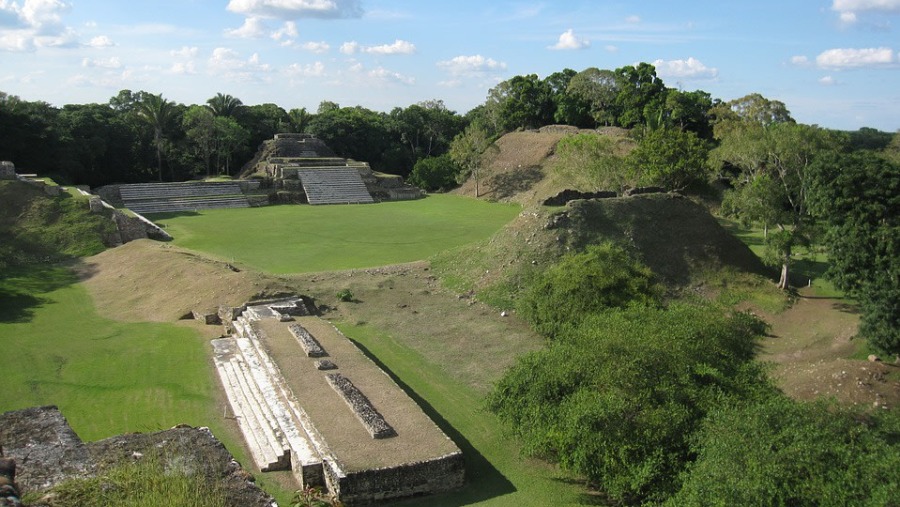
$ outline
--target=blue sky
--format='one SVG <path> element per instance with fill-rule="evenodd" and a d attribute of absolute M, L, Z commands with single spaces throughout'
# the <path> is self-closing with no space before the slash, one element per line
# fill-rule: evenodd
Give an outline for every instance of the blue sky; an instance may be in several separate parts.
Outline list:
<path fill-rule="evenodd" d="M 726 101 L 754 92 L 785 103 L 797 121 L 850 131 L 866 126 L 894 132 L 900 128 L 900 26 L 900 0 L 610 1 L 474 1 L 432 2 L 408 0 L 160 0 L 156 1 L 42 0 L 0 0 L 0 90 L 27 100 L 42 100 L 55 104 L 106 102 L 121 89 L 144 90 L 184 104 L 200 104 L 220 92 L 238 97 L 246 104 L 275 103 L 287 109 L 304 107 L 314 112 L 321 100 L 385 111 L 432 99 L 442 99 L 449 108 L 462 113 L 484 102 L 490 87 L 515 75 L 534 74 L 542 77 L 563 69 L 613 69 L 643 61 L 654 64 L 667 86 L 706 91 Z"/>

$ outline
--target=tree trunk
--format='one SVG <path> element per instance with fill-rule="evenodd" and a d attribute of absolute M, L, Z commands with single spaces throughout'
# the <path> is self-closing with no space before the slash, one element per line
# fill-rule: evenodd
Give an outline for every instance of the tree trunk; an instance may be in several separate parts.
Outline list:
<path fill-rule="evenodd" d="M 789 263 L 788 259 L 785 259 L 782 266 L 781 274 L 780 279 L 778 284 L 778 288 L 784 290 L 788 290 L 790 286 L 789 283 Z"/>

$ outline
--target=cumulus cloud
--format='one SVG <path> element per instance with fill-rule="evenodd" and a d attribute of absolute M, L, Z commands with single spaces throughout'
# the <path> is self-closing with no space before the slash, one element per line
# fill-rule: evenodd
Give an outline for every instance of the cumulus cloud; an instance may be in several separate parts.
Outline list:
<path fill-rule="evenodd" d="M 825 76 L 819 79 L 820 84 L 827 86 L 835 85 L 837 83 L 835 79 L 831 76 Z"/>
<path fill-rule="evenodd" d="M 363 53 L 381 55 L 413 54 L 416 50 L 415 45 L 410 42 L 398 39 L 392 44 L 388 44 L 372 46 L 363 46 L 355 41 L 346 42 L 340 47 L 340 52 L 344 54 L 351 55 L 358 53 Z"/>
<path fill-rule="evenodd" d="M 118 69 L 122 67 L 121 61 L 116 57 L 113 57 L 105 59 L 96 59 L 84 58 L 82 61 L 82 67 L 88 68 L 92 67 L 108 69 Z"/>
<path fill-rule="evenodd" d="M 296 63 L 289 65 L 285 71 L 290 77 L 323 77 L 326 73 L 325 65 L 322 62 L 318 61 L 311 64 L 302 65 Z"/>
<path fill-rule="evenodd" d="M 367 71 L 366 76 L 371 79 L 386 82 L 398 83 L 408 85 L 413 85 L 415 82 L 415 78 L 391 71 L 382 67 L 377 67 L 377 68 Z"/>
<path fill-rule="evenodd" d="M 361 17 L 363 12 L 359 0 L 230 0 L 226 8 L 227 10 L 250 17 L 271 18 L 290 20 L 306 18 L 333 19 L 344 18 L 356 18 Z"/>
<path fill-rule="evenodd" d="M 479 54 L 471 56 L 458 56 L 448 60 L 438 62 L 437 66 L 453 76 L 478 76 L 505 71 L 507 67 L 505 63 L 497 61 L 491 58 L 487 58 Z"/>
<path fill-rule="evenodd" d="M 790 61 L 792 65 L 801 66 L 809 66 L 810 62 L 807 56 L 802 55 L 798 55 L 792 57 Z"/>
<path fill-rule="evenodd" d="M 267 74 L 271 72 L 271 66 L 261 62 L 258 54 L 254 53 L 250 58 L 245 60 L 234 50 L 227 48 L 219 47 L 214 50 L 207 63 L 208 69 L 213 75 L 220 76 L 228 80 L 242 82 L 264 82 L 268 81 Z"/>
<path fill-rule="evenodd" d="M 313 41 L 308 42 L 297 45 L 299 48 L 313 53 L 320 54 L 328 52 L 330 50 L 330 46 L 327 42 L 323 41 L 317 42 Z"/>
<path fill-rule="evenodd" d="M 277 30 L 271 34 L 271 37 L 276 40 L 289 39 L 296 38 L 299 34 L 295 21 L 287 21 L 281 29 Z"/>
<path fill-rule="evenodd" d="M 21 52 L 34 50 L 45 47 L 77 47 L 77 37 L 73 29 L 64 25 L 62 19 L 63 15 L 71 9 L 71 4 L 58 0 L 25 0 L 21 4 L 7 0 L 0 0 L 0 50 Z"/>
<path fill-rule="evenodd" d="M 846 24 L 852 24 L 858 22 L 860 13 L 872 13 L 877 14 L 900 13 L 900 0 L 833 0 L 832 10 L 837 12 L 841 21 Z"/>
<path fill-rule="evenodd" d="M 653 62 L 659 76 L 666 78 L 674 78 L 698 80 L 714 79 L 718 77 L 718 69 L 708 67 L 698 60 L 691 57 L 686 60 L 671 60 L 669 61 L 657 60 Z"/>
<path fill-rule="evenodd" d="M 86 45 L 90 47 L 97 48 L 103 48 L 112 47 L 116 45 L 109 37 L 105 36 L 96 36 L 91 39 Z"/>
<path fill-rule="evenodd" d="M 560 35 L 556 44 L 552 46 L 549 46 L 549 49 L 558 50 L 575 50 L 590 48 L 590 41 L 584 38 L 576 36 L 573 29 L 570 29 Z"/>
<path fill-rule="evenodd" d="M 261 38 L 266 36 L 269 30 L 264 20 L 259 17 L 247 17 L 241 27 L 234 29 L 226 30 L 226 35 L 230 37 L 241 38 Z"/>
<path fill-rule="evenodd" d="M 174 62 L 169 69 L 169 73 L 179 75 L 189 75 L 196 74 L 197 72 L 196 64 L 194 60 L 197 56 L 199 51 L 197 47 L 184 46 L 180 49 L 170 51 L 170 55 L 179 61 Z"/>
<path fill-rule="evenodd" d="M 816 57 L 816 63 L 820 68 L 835 69 L 872 68 L 890 66 L 897 63 L 897 58 L 892 49 L 885 47 L 878 48 L 864 48 L 860 49 L 844 48 L 832 49 L 825 51 Z"/>

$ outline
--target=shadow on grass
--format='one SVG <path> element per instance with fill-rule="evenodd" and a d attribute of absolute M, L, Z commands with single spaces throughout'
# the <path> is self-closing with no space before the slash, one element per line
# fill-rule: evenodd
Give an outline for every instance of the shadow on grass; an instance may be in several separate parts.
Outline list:
<path fill-rule="evenodd" d="M 425 504 L 432 505 L 460 506 L 485 501 L 492 498 L 516 492 L 515 486 L 498 470 L 458 431 L 429 403 L 398 377 L 363 344 L 351 339 L 354 344 L 398 385 L 402 390 L 414 400 L 425 413 L 462 451 L 465 461 L 466 483 L 462 489 L 435 497 L 428 498 Z M 397 505 L 409 505 L 421 503 L 421 500 L 411 499 Z"/>
<path fill-rule="evenodd" d="M 47 303 L 48 299 L 42 295 L 78 282 L 78 278 L 71 269 L 57 265 L 52 266 L 35 266 L 15 268 L 4 274 L 0 279 L 0 323 L 26 323 L 31 321 L 34 316 L 34 310 Z"/>

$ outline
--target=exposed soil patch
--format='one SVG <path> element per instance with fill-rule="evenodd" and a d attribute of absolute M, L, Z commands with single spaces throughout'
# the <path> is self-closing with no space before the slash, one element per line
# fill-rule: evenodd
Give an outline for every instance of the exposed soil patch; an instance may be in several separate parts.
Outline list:
<path fill-rule="evenodd" d="M 544 342 L 524 322 L 513 314 L 503 317 L 500 312 L 474 300 L 470 294 L 458 294 L 444 288 L 436 277 L 432 275 L 427 262 L 362 270 L 302 275 L 295 278 L 299 286 L 319 303 L 329 308 L 323 317 L 338 322 L 367 325 L 390 334 L 391 338 L 414 350 L 451 377 L 484 393 L 522 353 L 539 348 Z M 339 302 L 336 294 L 345 289 L 352 291 L 354 302 Z"/>
<path fill-rule="evenodd" d="M 861 345 L 853 339 L 857 332 L 859 316 L 855 309 L 840 299 L 815 297 L 811 290 L 805 288 L 791 308 L 775 315 L 761 313 L 761 317 L 771 324 L 770 336 L 763 341 L 760 359 L 775 363 L 773 375 L 780 387 L 790 396 L 799 399 L 833 398 L 841 404 L 868 407 L 883 407 L 894 408 L 900 406 L 900 367 L 891 360 L 875 362 L 850 358 Z"/>
<path fill-rule="evenodd" d="M 149 240 L 137 240 L 86 259 L 79 269 L 79 276 L 93 297 L 98 311 L 104 317 L 125 321 L 173 322 L 195 310 L 215 309 L 220 305 L 240 306 L 255 297 L 280 292 L 293 291 L 282 279 L 239 268 L 223 262 L 215 261 L 188 250 Z"/>

